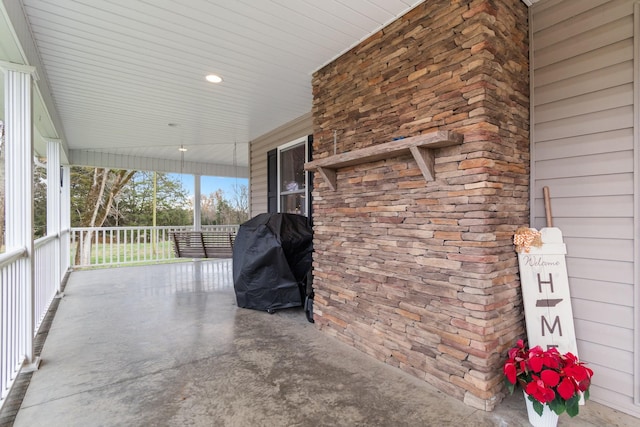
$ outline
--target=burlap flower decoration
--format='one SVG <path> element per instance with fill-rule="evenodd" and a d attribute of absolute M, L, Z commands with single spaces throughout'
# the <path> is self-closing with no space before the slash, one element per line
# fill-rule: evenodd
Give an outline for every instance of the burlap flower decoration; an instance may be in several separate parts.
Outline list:
<path fill-rule="evenodd" d="M 541 247 L 543 243 L 541 239 L 541 233 L 533 228 L 524 227 L 520 227 L 515 232 L 513 240 L 516 247 L 516 251 L 520 253 L 524 252 L 529 253 L 531 247 Z"/>

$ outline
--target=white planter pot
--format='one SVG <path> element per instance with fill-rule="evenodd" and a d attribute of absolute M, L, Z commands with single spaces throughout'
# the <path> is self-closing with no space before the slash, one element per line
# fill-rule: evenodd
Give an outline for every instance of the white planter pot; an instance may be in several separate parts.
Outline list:
<path fill-rule="evenodd" d="M 541 416 L 536 413 L 533 407 L 533 402 L 529 400 L 528 395 L 523 391 L 524 396 L 527 409 L 528 416 L 529 422 L 532 426 L 537 427 L 556 427 L 558 422 L 558 415 L 550 409 L 548 405 L 543 405 L 543 412 Z"/>

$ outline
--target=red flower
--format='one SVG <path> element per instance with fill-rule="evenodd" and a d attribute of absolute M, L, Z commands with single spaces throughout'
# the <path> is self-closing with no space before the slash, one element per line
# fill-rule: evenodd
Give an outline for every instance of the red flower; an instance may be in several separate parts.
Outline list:
<path fill-rule="evenodd" d="M 517 342 L 516 346 L 509 350 L 508 355 L 510 360 L 511 359 L 515 359 L 515 358 L 517 354 L 525 349 L 524 343 L 522 339 L 521 339 Z"/>
<path fill-rule="evenodd" d="M 556 347 L 544 351 L 539 345 L 528 350 L 523 341 L 519 340 L 516 345 L 508 351 L 508 358 L 503 367 L 506 387 L 512 392 L 515 384 L 520 383 L 527 394 L 535 401 L 543 405 L 547 404 L 555 413 L 561 413 L 565 411 L 571 416 L 575 416 L 579 412 L 575 400 L 579 393 L 587 400 L 593 371 L 585 366 L 573 353 L 560 354 Z"/>
<path fill-rule="evenodd" d="M 537 376 L 532 374 L 532 380 L 526 387 L 525 392 L 529 395 L 533 396 L 534 399 L 542 403 L 546 403 L 552 401 L 555 397 L 555 392 L 550 388 L 546 387 L 545 383 Z"/>
<path fill-rule="evenodd" d="M 546 386 L 551 387 L 555 387 L 560 381 L 560 375 L 556 372 L 552 370 L 548 369 L 541 372 L 540 377 L 542 379 Z"/>
<path fill-rule="evenodd" d="M 576 388 L 573 382 L 569 378 L 565 377 L 560 383 L 557 390 L 561 397 L 565 400 L 569 400 L 576 392 Z"/>
<path fill-rule="evenodd" d="M 545 367 L 553 368 L 554 369 L 558 368 L 561 359 L 560 355 L 554 347 L 544 352 L 540 346 L 537 346 L 529 350 L 529 362 L 531 369 L 535 372 L 539 372 Z"/>
<path fill-rule="evenodd" d="M 567 366 L 563 369 L 566 375 L 574 378 L 577 382 L 581 382 L 590 378 L 593 372 L 589 369 L 580 364 L 574 364 L 576 365 Z"/>
<path fill-rule="evenodd" d="M 582 392 L 584 392 L 588 390 L 590 386 L 590 376 L 589 378 L 579 382 L 578 385 L 578 389 Z"/>
<path fill-rule="evenodd" d="M 564 371 L 566 376 L 573 379 L 577 386 L 577 389 L 583 392 L 589 388 L 590 384 L 590 379 L 593 374 L 592 370 L 584 366 L 582 363 L 579 362 L 573 365 L 565 367 Z"/>
<path fill-rule="evenodd" d="M 529 365 L 531 368 L 533 372 L 540 372 L 543 366 L 543 359 L 538 354 L 532 353 L 534 354 L 530 354 Z"/>
<path fill-rule="evenodd" d="M 516 368 L 514 363 L 506 363 L 503 369 L 506 376 L 508 380 L 511 384 L 515 384 L 516 383 L 517 375 Z"/>

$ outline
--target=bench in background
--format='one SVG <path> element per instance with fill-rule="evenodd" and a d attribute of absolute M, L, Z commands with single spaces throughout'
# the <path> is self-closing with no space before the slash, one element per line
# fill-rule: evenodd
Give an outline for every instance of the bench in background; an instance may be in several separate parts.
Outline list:
<path fill-rule="evenodd" d="M 173 243 L 176 257 L 183 258 L 232 258 L 233 248 L 235 233 L 231 232 L 209 231 L 181 231 L 179 232 L 172 232 L 171 236 Z"/>

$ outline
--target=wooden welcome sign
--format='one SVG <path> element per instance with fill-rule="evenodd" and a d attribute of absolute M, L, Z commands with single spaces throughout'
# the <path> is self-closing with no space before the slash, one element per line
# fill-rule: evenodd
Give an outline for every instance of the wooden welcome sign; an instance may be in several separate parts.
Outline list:
<path fill-rule="evenodd" d="M 523 233 L 541 240 L 542 246 L 518 245 L 518 254 L 521 283 L 529 348 L 538 345 L 545 349 L 556 347 L 560 353 L 570 352 L 577 356 L 577 350 L 568 279 L 565 259 L 566 249 L 560 229 L 552 227 L 542 228 L 539 232 L 534 229 L 525 229 Z"/>

